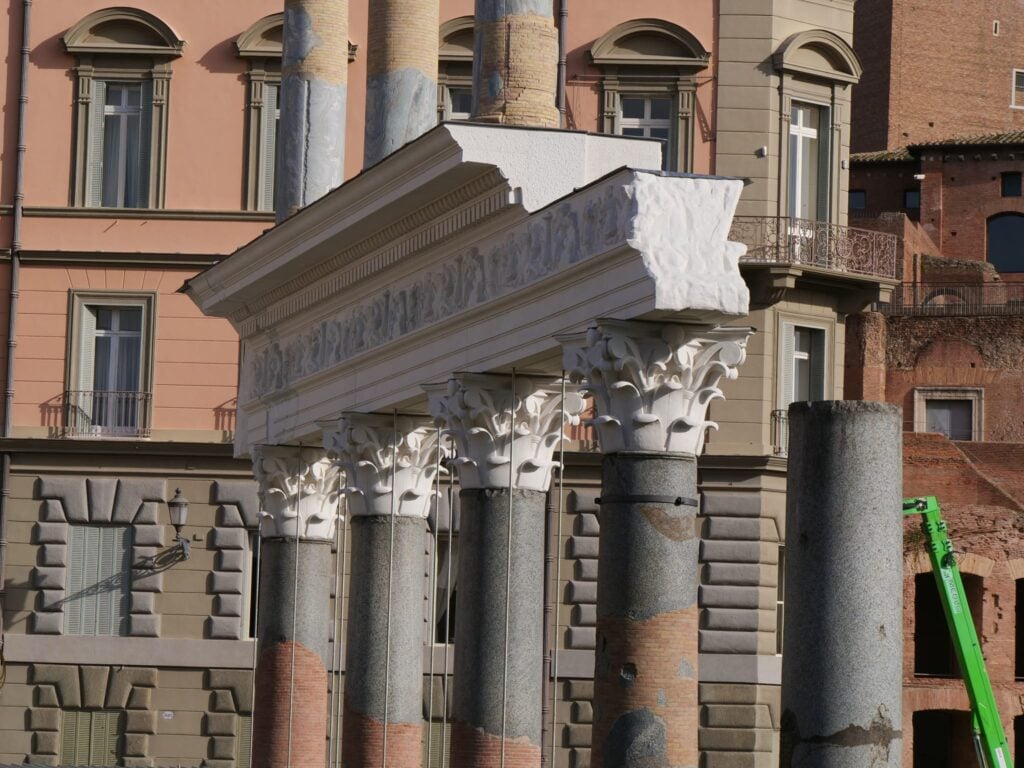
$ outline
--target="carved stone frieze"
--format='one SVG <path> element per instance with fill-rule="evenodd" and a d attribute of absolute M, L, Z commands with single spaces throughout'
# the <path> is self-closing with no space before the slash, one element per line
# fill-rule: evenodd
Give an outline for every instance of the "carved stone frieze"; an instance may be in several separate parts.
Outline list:
<path fill-rule="evenodd" d="M 724 397 L 718 386 L 720 378 L 735 379 L 738 366 L 745 361 L 747 341 L 753 330 L 741 327 L 714 327 L 678 324 L 604 320 L 585 333 L 562 337 L 565 367 L 573 381 L 579 382 L 595 399 L 597 416 L 590 421 L 597 431 L 602 451 L 606 453 L 625 451 L 666 451 L 697 455 L 702 451 L 707 429 L 718 427 L 706 418 L 709 402 Z"/>
<path fill-rule="evenodd" d="M 260 532 L 263 538 L 285 537 L 289 538 L 333 540 L 339 514 L 338 507 L 340 472 L 336 464 L 328 459 L 321 449 L 278 446 L 255 446 L 252 451 L 254 474 L 259 484 L 259 493 L 262 506 Z"/>
<path fill-rule="evenodd" d="M 566 426 L 578 424 L 584 403 L 578 387 L 555 378 L 545 379 L 479 374 L 463 374 L 443 384 L 427 386 L 429 409 L 436 422 L 455 440 L 457 457 L 454 461 L 462 488 L 505 488 L 546 491 L 550 484 L 552 471 L 558 464 L 554 459 L 554 451 Z"/>
<path fill-rule="evenodd" d="M 427 518 L 430 512 L 435 480 L 439 471 L 440 435 L 430 418 L 418 416 L 350 413 L 332 424 L 322 424 L 325 450 L 346 475 L 346 486 L 341 491 L 347 498 L 349 514 L 355 515 L 397 515 Z"/>

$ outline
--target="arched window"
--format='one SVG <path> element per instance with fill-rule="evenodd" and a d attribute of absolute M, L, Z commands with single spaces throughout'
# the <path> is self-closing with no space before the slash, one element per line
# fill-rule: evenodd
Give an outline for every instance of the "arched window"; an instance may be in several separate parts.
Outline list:
<path fill-rule="evenodd" d="M 1011 212 L 995 214 L 987 220 L 987 260 L 1000 272 L 1024 272 L 1024 214 Z"/>
<path fill-rule="evenodd" d="M 668 170 L 692 171 L 693 153 L 696 74 L 708 66 L 709 54 L 695 36 L 683 28 L 665 21 L 653 19 L 636 19 L 619 25 L 597 40 L 590 49 L 593 61 L 602 71 L 603 109 L 603 132 L 621 135 L 654 138 L 664 142 L 663 167 Z"/>
<path fill-rule="evenodd" d="M 439 37 L 438 106 L 438 121 L 451 120 L 464 120 L 470 118 L 472 103 L 472 72 L 474 36 L 474 21 L 472 16 L 462 16 L 441 24 Z"/>
<path fill-rule="evenodd" d="M 109 8 L 87 15 L 62 37 L 67 51 L 76 57 L 77 102 L 73 205 L 86 207 L 159 208 L 164 206 L 164 180 L 166 164 L 167 108 L 172 59 L 180 56 L 184 43 L 166 23 L 145 11 L 129 8 Z"/>

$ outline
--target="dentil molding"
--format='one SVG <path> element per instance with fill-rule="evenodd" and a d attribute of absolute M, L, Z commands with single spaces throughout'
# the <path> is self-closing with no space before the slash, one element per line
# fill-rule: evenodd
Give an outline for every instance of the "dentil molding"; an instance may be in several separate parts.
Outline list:
<path fill-rule="evenodd" d="M 430 411 L 435 420 L 455 441 L 457 457 L 453 461 L 458 470 L 460 486 L 465 489 L 508 489 L 546 491 L 550 484 L 553 468 L 558 465 L 552 458 L 566 426 L 578 424 L 585 404 L 577 386 L 560 380 L 480 374 L 463 374 L 443 384 L 426 386 Z"/>
<path fill-rule="evenodd" d="M 662 451 L 698 455 L 703 447 L 707 428 L 717 428 L 716 424 L 706 419 L 709 402 L 724 397 L 718 385 L 721 378 L 736 379 L 738 367 L 745 361 L 747 340 L 754 330 L 744 327 L 715 327 L 667 323 L 603 320 L 586 332 L 558 337 L 563 345 L 565 369 L 570 372 L 570 378 L 594 396 L 597 416 L 591 422 L 597 432 L 602 452 L 639 451 Z"/>
<path fill-rule="evenodd" d="M 345 474 L 346 485 L 341 492 L 347 497 L 348 511 L 352 516 L 393 514 L 411 517 L 427 518 L 430 512 L 435 480 L 440 470 L 440 432 L 429 417 L 423 416 L 349 413 L 336 422 L 322 424 L 324 446 L 329 456 Z"/>
<path fill-rule="evenodd" d="M 316 540 L 333 540 L 339 515 L 338 510 L 340 471 L 337 465 L 326 457 L 323 451 L 318 449 L 282 446 L 253 446 L 252 451 L 253 471 L 259 485 L 259 496 L 262 503 L 260 533 L 263 538 L 283 537 Z"/>

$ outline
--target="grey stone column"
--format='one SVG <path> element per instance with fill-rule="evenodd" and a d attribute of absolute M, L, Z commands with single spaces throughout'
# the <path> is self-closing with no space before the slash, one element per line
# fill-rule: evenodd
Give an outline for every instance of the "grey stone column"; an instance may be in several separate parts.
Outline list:
<path fill-rule="evenodd" d="M 262 768 L 278 768 L 289 765 L 324 766 L 327 725 L 327 667 L 329 636 L 328 607 L 333 559 L 331 547 L 337 519 L 338 473 L 318 450 L 262 446 L 253 451 L 254 473 L 259 483 L 262 507 L 260 533 L 262 537 L 258 613 L 258 654 L 256 670 L 253 739 L 253 764 Z"/>
<path fill-rule="evenodd" d="M 324 442 L 330 456 L 345 471 L 348 508 L 351 519 L 351 557 L 346 640 L 346 669 L 343 722 L 343 752 L 347 768 L 420 765 L 422 760 L 423 595 L 423 558 L 426 541 L 426 525 L 438 464 L 438 431 L 427 417 L 351 413 L 332 424 L 323 424 Z"/>
<path fill-rule="evenodd" d="M 744 358 L 749 328 L 716 328 L 660 323 L 602 321 L 586 334 L 564 337 L 566 369 L 594 396 L 597 417 L 593 420 L 604 456 L 602 478 L 591 766 L 615 768 L 626 766 L 698 766 L 698 556 L 696 455 L 700 453 L 709 422 L 705 419 L 708 402 L 722 394 L 716 385 L 722 376 L 733 377 Z"/>
<path fill-rule="evenodd" d="M 367 81 L 364 156 L 364 167 L 369 167 L 435 126 L 437 121 L 437 82 L 439 39 L 439 0 L 370 0 L 367 48 Z"/>
<path fill-rule="evenodd" d="M 577 423 L 583 403 L 571 384 L 563 401 L 563 383 L 559 380 L 465 374 L 442 386 L 429 388 L 431 412 L 453 438 L 457 447 L 461 505 L 452 743 L 452 765 L 480 768 L 540 765 L 542 721 L 544 524 L 545 498 L 554 466 L 553 454 L 565 423 Z"/>
<path fill-rule="evenodd" d="M 792 403 L 789 412 L 789 469 L 787 507 L 787 539 L 782 696 L 782 732 L 781 767 L 850 768 L 872 765 L 894 768 L 902 764 L 902 444 L 900 408 L 889 404 L 855 401 Z"/>
<path fill-rule="evenodd" d="M 281 67 L 280 116 L 275 176 L 275 208 L 278 223 L 343 183 L 344 161 L 348 52 L 348 0 L 285 0 Z"/>

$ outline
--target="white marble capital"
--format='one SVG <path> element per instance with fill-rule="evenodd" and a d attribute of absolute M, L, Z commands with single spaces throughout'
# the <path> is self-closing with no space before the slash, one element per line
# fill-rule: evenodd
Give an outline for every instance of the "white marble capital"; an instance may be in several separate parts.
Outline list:
<path fill-rule="evenodd" d="M 439 431 L 430 418 L 425 416 L 348 413 L 335 422 L 321 424 L 325 448 L 329 456 L 345 472 L 346 486 L 341 492 L 347 496 L 349 513 L 356 516 L 393 514 L 427 519 L 439 466 Z"/>
<path fill-rule="evenodd" d="M 546 491 L 550 484 L 553 468 L 558 465 L 554 458 L 554 451 L 566 426 L 578 424 L 584 403 L 577 386 L 556 378 L 478 374 L 462 374 L 443 384 L 426 386 L 430 413 L 456 444 L 457 458 L 453 461 L 458 470 L 460 486 L 466 489 L 510 489 Z"/>
<path fill-rule="evenodd" d="M 709 402 L 724 397 L 717 384 L 722 378 L 733 379 L 745 358 L 747 341 L 753 330 L 745 327 L 713 327 L 672 323 L 602 320 L 585 333 L 558 337 L 563 346 L 564 364 L 572 380 L 581 384 L 584 390 L 594 396 L 597 416 L 590 422 L 597 432 L 602 452 L 639 451 L 669 452 L 698 455 L 703 447 L 707 428 L 717 428 L 716 424 L 706 419 Z"/>
<path fill-rule="evenodd" d="M 325 455 L 322 449 L 303 447 L 273 446 L 257 446 L 252 449 L 253 471 L 258 482 L 261 505 L 261 536 L 265 538 L 282 537 L 315 540 L 333 540 L 337 521 L 339 517 L 338 507 L 340 471 Z"/>

